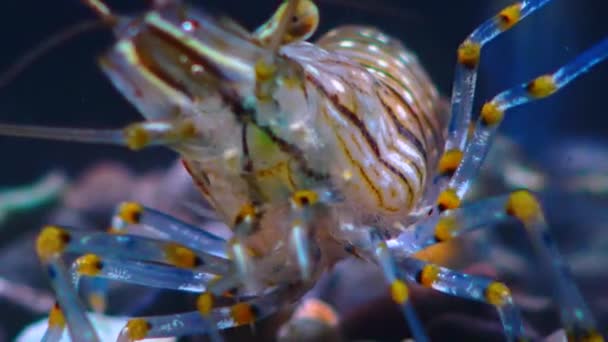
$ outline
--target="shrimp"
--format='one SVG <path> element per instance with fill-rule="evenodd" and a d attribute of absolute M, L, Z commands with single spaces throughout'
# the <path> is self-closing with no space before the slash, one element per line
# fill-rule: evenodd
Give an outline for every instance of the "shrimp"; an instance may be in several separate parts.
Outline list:
<path fill-rule="evenodd" d="M 555 71 L 501 92 L 485 104 L 470 134 L 473 98 L 482 47 L 551 1 L 525 0 L 507 7 L 475 29 L 458 48 L 454 86 L 450 105 L 444 102 L 417 58 L 396 39 L 372 27 L 346 26 L 330 31 L 313 44 L 306 41 L 316 30 L 319 20 L 318 9 L 311 0 L 286 0 L 268 21 L 251 33 L 229 20 L 213 17 L 174 0 L 156 2 L 150 10 L 134 18 L 116 13 L 100 0 L 83 0 L 116 35 L 116 43 L 98 62 L 113 84 L 141 114 L 144 120 L 120 129 L 78 129 L 0 124 L 1 135 L 120 145 L 135 150 L 160 144 L 178 153 L 195 186 L 224 223 L 233 229 L 228 240 L 133 201 L 119 204 L 108 233 L 74 231 L 65 227 L 49 226 L 41 229 L 35 250 L 46 267 L 59 303 L 51 311 L 45 341 L 57 340 L 66 327 L 74 341 L 99 341 L 76 291 L 81 277 L 106 278 L 150 286 L 199 293 L 195 311 L 170 315 L 131 318 L 120 334 L 118 341 L 207 333 L 212 340 L 221 340 L 220 330 L 253 323 L 298 300 L 330 266 L 350 255 L 379 265 L 393 301 L 402 309 L 415 341 L 429 340 L 409 299 L 409 282 L 448 294 L 493 305 L 497 309 L 506 338 L 511 341 L 528 337 L 508 284 L 459 272 L 416 258 L 416 252 L 475 230 L 513 219 L 521 221 L 552 279 L 564 329 L 573 340 L 603 340 L 594 321 L 553 241 L 539 201 L 526 189 L 464 205 L 463 200 L 478 173 L 499 126 L 511 108 L 550 96 L 608 57 L 607 38 Z M 135 225 L 149 226 L 153 237 L 136 234 Z M 69 268 L 65 263 L 65 255 L 80 255 Z"/>

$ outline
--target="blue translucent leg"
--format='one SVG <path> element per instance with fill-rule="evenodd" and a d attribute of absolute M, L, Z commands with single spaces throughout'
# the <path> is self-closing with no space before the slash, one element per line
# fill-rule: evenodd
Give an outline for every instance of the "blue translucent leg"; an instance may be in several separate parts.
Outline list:
<path fill-rule="evenodd" d="M 86 311 L 78 296 L 77 292 L 70 281 L 70 275 L 60 258 L 56 257 L 50 259 L 46 264 L 48 270 L 48 274 L 59 304 L 66 318 L 69 333 L 73 341 L 80 341 L 87 342 L 100 341 L 90 321 L 86 316 Z M 53 326 L 49 326 L 50 330 L 56 329 Z"/>
<path fill-rule="evenodd" d="M 63 328 L 59 329 L 58 327 L 49 327 L 43 336 L 41 340 L 41 342 L 57 342 L 61 341 L 62 335 L 63 337 L 64 329 Z"/>
<path fill-rule="evenodd" d="M 550 233 L 540 206 L 535 202 L 540 211 L 531 217 L 527 217 L 517 212 L 518 208 L 511 208 L 522 222 L 523 222 L 537 252 L 541 257 L 542 261 L 546 264 L 554 285 L 554 296 L 560 308 L 560 314 L 562 322 L 570 338 L 577 340 L 593 340 L 598 338 L 602 339 L 597 330 L 595 321 L 572 277 L 569 267 L 565 262 L 559 252 L 555 241 Z M 528 207 L 523 210 L 529 210 Z"/>
<path fill-rule="evenodd" d="M 124 342 L 147 338 L 178 337 L 190 335 L 205 335 L 211 332 L 210 322 L 217 322 L 213 328 L 222 330 L 242 325 L 252 324 L 257 320 L 262 319 L 277 311 L 280 306 L 284 304 L 284 292 L 278 289 L 263 296 L 247 302 L 243 302 L 227 307 L 216 308 L 212 310 L 209 317 L 205 317 L 198 311 L 170 315 L 135 318 L 131 319 L 122 331 L 117 341 Z"/>
<path fill-rule="evenodd" d="M 237 237 L 231 245 L 232 258 L 234 262 L 236 273 L 241 283 L 243 283 L 247 289 L 252 290 L 256 289 L 256 285 L 252 281 L 253 269 L 253 265 L 251 256 L 248 250 L 245 246 L 243 242 L 244 239 Z"/>
<path fill-rule="evenodd" d="M 311 245 L 309 236 L 310 234 L 310 223 L 313 217 L 313 209 L 307 201 L 307 205 L 301 205 L 299 198 L 293 198 L 291 207 L 293 219 L 291 226 L 290 239 L 291 247 L 294 252 L 300 272 L 301 278 L 305 281 L 309 280 L 312 272 Z M 293 197 L 298 197 L 297 193 Z M 316 193 L 312 192 L 316 197 Z"/>
<path fill-rule="evenodd" d="M 82 143 L 105 144 L 124 146 L 134 150 L 138 150 L 148 146 L 157 145 L 168 145 L 177 144 L 188 141 L 198 136 L 193 124 L 188 120 L 174 120 L 162 121 L 161 120 L 137 123 L 128 126 L 123 129 L 89 129 L 52 127 L 10 124 L 0 124 L 0 136 L 6 136 L 76 142 Z"/>
<path fill-rule="evenodd" d="M 295 255 L 300 274 L 302 280 L 308 281 L 313 271 L 313 265 L 317 262 L 320 255 L 318 251 L 318 247 L 309 240 L 312 233 L 312 224 L 317 217 L 319 212 L 327 209 L 329 205 L 338 201 L 335 191 L 327 189 L 318 189 L 316 190 L 298 190 L 293 193 L 290 201 L 291 217 L 292 221 L 290 229 L 290 242 L 292 250 Z"/>
<path fill-rule="evenodd" d="M 394 301 L 399 304 L 407 321 L 414 339 L 419 342 L 424 341 L 429 341 L 409 299 L 409 291 L 399 271 L 398 266 L 390 250 L 383 239 L 375 230 L 370 233 L 371 241 L 371 251 L 382 268 L 383 272 L 388 283 L 391 288 L 391 294 Z"/>
<path fill-rule="evenodd" d="M 134 224 L 139 224 L 144 225 L 156 232 L 158 236 L 163 239 L 181 244 L 193 250 L 202 252 L 221 259 L 227 259 L 226 249 L 227 245 L 226 241 L 221 237 L 217 236 L 202 229 L 179 220 L 169 215 L 134 202 L 125 202 L 118 205 L 112 221 L 112 230 L 119 233 L 126 232 L 129 225 Z"/>
<path fill-rule="evenodd" d="M 186 268 L 198 267 L 200 269 L 213 273 L 223 274 L 227 272 L 231 262 L 227 260 L 215 259 L 212 263 L 204 264 L 207 255 L 202 252 L 195 252 L 181 245 L 172 242 L 156 240 L 144 237 L 129 235 L 122 235 L 76 231 L 66 231 L 69 235 L 69 241 L 64 252 L 79 254 L 93 253 L 105 258 L 138 260 L 168 264 Z"/>
<path fill-rule="evenodd" d="M 560 308 L 562 323 L 569 333 L 573 334 L 577 338 L 584 338 L 597 335 L 596 324 L 590 312 L 572 278 L 568 266 L 564 261 L 558 250 L 554 240 L 549 231 L 540 204 L 533 195 L 526 191 L 517 191 L 509 195 L 490 198 L 461 208 L 443 212 L 433 225 L 425 224 L 418 227 L 414 233 L 406 232 L 387 243 L 396 255 L 403 257 L 403 248 L 412 251 L 430 246 L 438 242 L 449 240 L 476 229 L 495 226 L 496 224 L 515 219 L 522 222 L 535 249 L 545 264 L 554 285 L 555 298 Z"/>
<path fill-rule="evenodd" d="M 524 336 L 521 318 L 519 311 L 514 303 L 509 290 L 504 284 L 496 282 L 490 279 L 465 274 L 409 257 L 404 257 L 396 260 L 399 269 L 410 282 L 417 282 L 426 287 L 432 288 L 442 293 L 462 298 L 491 304 L 497 308 L 503 327 L 506 336 L 508 341 L 513 341 Z"/>
<path fill-rule="evenodd" d="M 471 114 L 475 91 L 477 72 L 482 47 L 501 33 L 509 29 L 526 17 L 539 9 L 551 0 L 529 0 L 518 2 L 506 8 L 494 17 L 486 21 L 472 32 L 459 47 L 458 56 L 451 100 L 451 117 L 448 129 L 448 138 L 446 143 L 445 152 L 453 149 L 464 150 L 467 140 L 467 134 L 471 120 Z"/>
<path fill-rule="evenodd" d="M 330 304 L 318 298 L 319 293 L 313 296 L 309 296 L 310 292 L 307 296 L 301 300 L 297 308 L 286 323 L 282 325 L 277 335 L 277 340 L 282 342 L 291 341 L 323 341 L 340 340 L 339 323 L 339 318 L 338 314 Z"/>
<path fill-rule="evenodd" d="M 472 140 L 467 146 L 461 161 L 448 185 L 448 190 L 459 199 L 463 198 L 469 187 L 472 180 L 476 177 L 495 136 L 499 126 L 508 109 L 542 98 L 549 96 L 566 86 L 570 82 L 588 71 L 594 66 L 608 57 L 608 37 L 598 44 L 580 55 L 571 62 L 558 69 L 555 73 L 541 76 L 527 83 L 514 87 L 499 94 L 483 106 L 481 115 L 476 125 Z"/>
<path fill-rule="evenodd" d="M 422 250 L 439 242 L 446 241 L 484 226 L 493 226 L 499 223 L 503 223 L 507 220 L 512 219 L 505 210 L 509 195 L 502 195 L 465 205 L 464 207 L 452 210 L 444 211 L 437 217 L 431 218 L 417 225 L 413 229 L 405 231 L 396 238 L 386 242 L 392 250 L 398 255 L 410 255 Z"/>
<path fill-rule="evenodd" d="M 207 290 L 207 284 L 217 276 L 208 273 L 187 269 L 164 265 L 154 264 L 137 261 L 125 260 L 119 260 L 111 258 L 102 258 L 96 255 L 88 254 L 77 259 L 72 267 L 72 272 L 76 281 L 82 276 L 98 277 L 126 283 L 137 284 L 148 287 L 179 290 L 188 292 L 201 293 Z"/>
<path fill-rule="evenodd" d="M 294 224 L 291 231 L 291 242 L 295 251 L 297 263 L 299 267 L 302 279 L 306 281 L 309 280 L 311 272 L 311 262 L 309 254 L 310 242 L 308 236 L 308 229 L 301 224 Z"/>
<path fill-rule="evenodd" d="M 13 124 L 0 124 L 0 136 L 9 136 L 27 138 L 45 139 L 74 142 L 119 145 L 126 145 L 122 129 L 111 129 L 107 130 L 91 129 L 61 128 L 54 128 L 42 126 L 17 125 Z"/>

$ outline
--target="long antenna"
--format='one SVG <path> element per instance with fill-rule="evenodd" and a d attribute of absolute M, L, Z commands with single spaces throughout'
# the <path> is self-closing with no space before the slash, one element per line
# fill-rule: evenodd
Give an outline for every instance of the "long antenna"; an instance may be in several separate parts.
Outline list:
<path fill-rule="evenodd" d="M 82 0 L 82 2 L 93 10 L 103 21 L 112 25 L 117 21 L 117 16 L 113 14 L 111 10 L 103 1 L 99 0 Z"/>
<path fill-rule="evenodd" d="M 4 71 L 0 73 L 0 88 L 7 86 L 11 82 L 18 76 L 28 67 L 38 60 L 47 53 L 53 49 L 85 32 L 95 29 L 103 27 L 104 23 L 99 20 L 89 20 L 67 28 L 54 34 L 24 53 L 11 65 Z"/>

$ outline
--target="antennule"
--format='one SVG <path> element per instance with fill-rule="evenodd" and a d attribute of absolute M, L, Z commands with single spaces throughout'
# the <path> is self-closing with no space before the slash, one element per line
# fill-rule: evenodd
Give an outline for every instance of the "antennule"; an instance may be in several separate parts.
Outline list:
<path fill-rule="evenodd" d="M 113 13 L 109 7 L 101 0 L 82 0 L 82 2 L 93 10 L 103 21 L 113 25 L 117 21 L 117 17 Z"/>

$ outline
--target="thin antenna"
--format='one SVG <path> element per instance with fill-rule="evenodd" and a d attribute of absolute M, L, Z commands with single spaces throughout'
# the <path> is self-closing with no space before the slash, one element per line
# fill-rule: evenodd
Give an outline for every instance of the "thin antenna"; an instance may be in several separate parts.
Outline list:
<path fill-rule="evenodd" d="M 93 10 L 103 21 L 112 25 L 117 22 L 117 17 L 113 13 L 109 7 L 101 0 L 82 0 L 82 2 Z"/>
<path fill-rule="evenodd" d="M 343 7 L 347 7 L 367 12 L 410 21 L 417 23 L 421 23 L 423 20 L 423 15 L 420 13 L 412 9 L 405 9 L 389 4 L 385 1 L 369 0 L 317 0 L 318 3 L 323 3 Z"/>
<path fill-rule="evenodd" d="M 0 73 L 0 88 L 7 86 L 28 67 L 30 66 L 40 58 L 53 49 L 85 32 L 95 29 L 100 28 L 104 26 L 103 22 L 99 20 L 95 20 L 93 21 L 86 21 L 67 28 L 54 34 L 26 52 L 4 71 Z"/>

